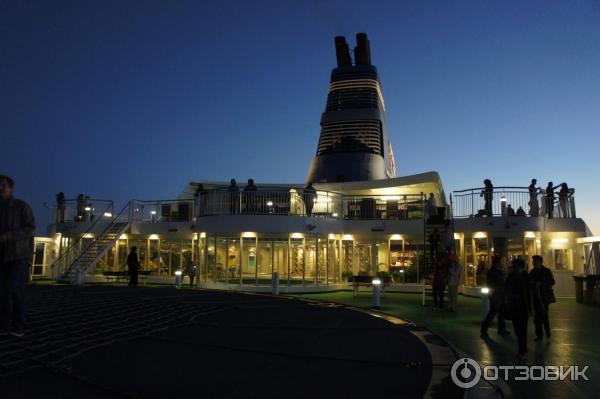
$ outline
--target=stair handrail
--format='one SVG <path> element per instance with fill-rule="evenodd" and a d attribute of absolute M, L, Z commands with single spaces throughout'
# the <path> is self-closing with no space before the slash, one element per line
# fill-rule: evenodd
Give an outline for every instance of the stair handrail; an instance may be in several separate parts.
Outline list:
<path fill-rule="evenodd" d="M 113 214 L 110 223 L 108 223 L 105 229 L 99 234 L 95 236 L 94 240 L 89 243 L 70 264 L 69 267 L 63 274 L 68 274 L 70 271 L 73 265 L 75 265 L 81 256 L 86 253 L 88 249 L 102 237 L 103 237 L 108 230 L 122 217 L 125 212 L 127 212 L 127 218 L 125 223 L 123 227 L 117 234 L 117 238 L 130 222 L 129 217 L 129 212 L 131 204 L 131 200 L 122 208 L 118 214 Z"/>
<path fill-rule="evenodd" d="M 84 233 L 66 249 L 67 250 L 63 253 L 52 263 L 51 268 L 53 275 L 55 279 L 63 274 L 61 270 L 55 271 L 58 266 L 62 262 L 67 259 L 71 252 L 79 248 L 81 240 L 91 233 L 102 218 L 103 217 L 97 217 L 92 223 Z M 102 212 L 102 214 L 113 210 L 114 204 L 112 200 Z"/>

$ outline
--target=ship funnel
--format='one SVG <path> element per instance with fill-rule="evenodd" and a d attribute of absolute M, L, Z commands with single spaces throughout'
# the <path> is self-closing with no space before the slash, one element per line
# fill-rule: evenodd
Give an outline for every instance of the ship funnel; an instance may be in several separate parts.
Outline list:
<path fill-rule="evenodd" d="M 335 42 L 337 62 L 338 67 L 347 66 L 351 66 L 351 59 L 348 45 L 344 36 L 335 36 Z"/>
<path fill-rule="evenodd" d="M 371 65 L 370 46 L 369 41 L 365 33 L 358 33 L 356 36 L 357 41 L 357 45 L 355 48 L 355 61 L 356 65 Z"/>

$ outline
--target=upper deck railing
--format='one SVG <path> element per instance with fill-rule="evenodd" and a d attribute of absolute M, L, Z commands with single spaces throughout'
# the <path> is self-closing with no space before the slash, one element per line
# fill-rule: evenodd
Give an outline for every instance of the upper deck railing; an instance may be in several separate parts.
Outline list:
<path fill-rule="evenodd" d="M 548 195 L 542 188 L 530 193 L 528 187 L 495 187 L 490 191 L 482 187 L 454 191 L 451 199 L 453 214 L 455 218 L 506 216 L 561 218 L 572 218 L 576 217 L 574 189 L 570 189 L 568 193 L 555 192 Z"/>
<path fill-rule="evenodd" d="M 321 191 L 312 192 L 291 188 L 289 189 L 230 192 L 226 190 L 213 190 L 203 192 L 189 200 L 158 200 L 154 201 L 132 200 L 128 219 L 134 222 L 151 222 L 155 223 L 174 222 L 191 222 L 199 218 L 222 215 L 268 215 L 301 216 L 355 220 L 398 220 L 423 219 L 425 211 L 425 197 L 421 194 L 399 195 L 344 195 L 335 192 Z M 80 221 L 93 221 L 95 217 L 83 215 Z"/>
<path fill-rule="evenodd" d="M 92 222 L 108 214 L 112 214 L 114 207 L 114 203 L 112 200 L 108 200 L 89 198 L 85 198 L 82 200 L 70 199 L 61 204 L 56 204 L 52 207 L 53 213 L 53 219 L 54 223 L 87 222 Z"/>

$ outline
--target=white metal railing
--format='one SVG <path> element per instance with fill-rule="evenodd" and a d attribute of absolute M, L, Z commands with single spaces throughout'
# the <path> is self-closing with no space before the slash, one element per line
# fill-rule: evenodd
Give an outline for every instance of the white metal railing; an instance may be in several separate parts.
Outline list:
<path fill-rule="evenodd" d="M 104 215 L 107 212 L 112 212 L 114 205 L 113 201 L 109 200 L 96 199 L 84 197 L 80 200 L 73 199 L 65 200 L 64 203 L 55 203 L 52 207 L 54 223 L 58 224 L 76 222 L 93 222 Z"/>
<path fill-rule="evenodd" d="M 228 215 L 239 214 L 282 215 L 339 217 L 340 213 L 341 196 L 336 193 L 320 191 L 309 193 L 294 189 L 275 191 L 243 191 L 239 192 L 219 191 L 210 191 L 199 194 L 195 202 L 196 216 Z"/>
<path fill-rule="evenodd" d="M 483 188 L 475 188 L 464 190 L 454 191 L 451 199 L 454 218 L 504 216 L 540 216 L 550 218 L 572 218 L 576 217 L 574 189 L 570 189 L 568 193 L 554 193 L 548 196 L 544 190 L 538 189 L 530 194 L 528 187 L 495 187 L 490 192 Z"/>
<path fill-rule="evenodd" d="M 195 205 L 193 200 L 159 200 L 153 201 L 133 200 L 129 217 L 133 221 L 164 222 L 183 222 L 192 221 L 195 215 Z"/>

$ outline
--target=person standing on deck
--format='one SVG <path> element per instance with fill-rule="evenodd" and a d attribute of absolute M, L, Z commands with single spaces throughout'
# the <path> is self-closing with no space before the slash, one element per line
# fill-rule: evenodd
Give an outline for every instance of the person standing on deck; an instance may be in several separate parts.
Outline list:
<path fill-rule="evenodd" d="M 138 277 L 140 266 L 140 264 L 137 253 L 137 246 L 132 246 L 130 253 L 127 258 L 128 271 L 130 278 L 129 285 L 138 286 Z"/>
<path fill-rule="evenodd" d="M 63 192 L 59 192 L 56 196 L 56 209 L 57 207 L 56 223 L 64 223 L 65 215 L 66 200 L 65 196 Z"/>
<path fill-rule="evenodd" d="M 306 214 L 307 216 L 311 216 L 317 194 L 312 184 L 312 182 L 309 182 L 303 191 L 303 199 L 305 206 Z"/>
<path fill-rule="evenodd" d="M 10 334 L 16 337 L 24 336 L 25 311 L 24 294 L 29 265 L 31 264 L 34 250 L 35 219 L 30 206 L 25 202 L 13 197 L 14 181 L 9 176 L 0 175 L 0 334 Z"/>
<path fill-rule="evenodd" d="M 239 213 L 239 188 L 235 179 L 232 178 L 230 181 L 230 184 L 227 189 L 228 195 L 229 205 L 230 203 L 229 210 L 230 214 L 235 214 Z"/>
<path fill-rule="evenodd" d="M 501 258 L 498 256 L 493 256 L 491 266 L 487 274 L 487 286 L 490 291 L 489 296 L 490 308 L 488 313 L 482 322 L 480 333 L 482 338 L 488 338 L 488 333 L 487 332 L 490 325 L 494 318 L 497 316 L 497 320 L 498 334 L 503 335 L 508 335 L 509 333 L 506 329 L 504 316 L 502 312 L 502 308 L 504 300 L 505 290 L 505 278 L 501 268 Z"/>
<path fill-rule="evenodd" d="M 480 197 L 484 197 L 484 212 L 487 217 L 492 217 L 493 215 L 492 200 L 493 202 L 493 185 L 490 179 L 484 179 L 484 188 L 481 192 Z"/>
<path fill-rule="evenodd" d="M 258 211 L 256 193 L 258 190 L 257 186 L 254 183 L 254 179 L 248 179 L 247 184 L 244 188 L 243 199 L 244 209 L 244 213 L 255 213 Z"/>
<path fill-rule="evenodd" d="M 557 187 L 553 187 L 553 182 L 549 181 L 545 191 L 547 218 L 551 219 L 552 217 L 553 219 L 554 206 L 554 202 L 555 198 L 554 191 Z"/>
<path fill-rule="evenodd" d="M 525 264 L 522 259 L 518 258 L 511 262 L 512 269 L 507 278 L 506 283 L 506 296 L 504 304 L 504 310 L 506 317 L 512 320 L 513 327 L 518 343 L 518 356 L 524 358 L 527 352 L 527 328 L 531 307 L 530 278 L 525 268 Z"/>
<path fill-rule="evenodd" d="M 560 189 L 558 194 L 559 202 L 559 206 L 562 218 L 566 218 L 569 217 L 569 206 L 570 191 L 567 183 L 564 182 L 560 184 Z"/>
<path fill-rule="evenodd" d="M 537 180 L 532 178 L 531 183 L 528 187 L 529 195 L 529 212 L 530 216 L 535 217 L 539 216 L 539 205 L 537 197 L 539 191 L 537 187 L 536 188 Z"/>
<path fill-rule="evenodd" d="M 427 219 L 428 223 L 434 223 L 436 220 L 438 215 L 438 211 L 437 207 L 436 200 L 434 193 L 430 193 L 428 198 L 426 204 Z"/>
<path fill-rule="evenodd" d="M 555 280 L 550 269 L 543 265 L 543 258 L 538 255 L 534 255 L 532 258 L 534 268 L 529 273 L 532 288 L 532 292 L 536 341 L 543 341 L 544 331 L 548 340 L 551 336 L 551 332 L 548 313 L 550 304 L 556 302 L 556 299 L 552 288 L 555 284 Z"/>

